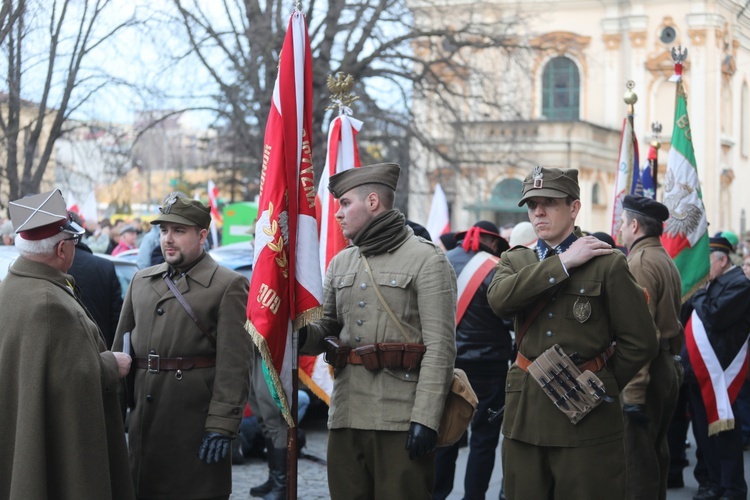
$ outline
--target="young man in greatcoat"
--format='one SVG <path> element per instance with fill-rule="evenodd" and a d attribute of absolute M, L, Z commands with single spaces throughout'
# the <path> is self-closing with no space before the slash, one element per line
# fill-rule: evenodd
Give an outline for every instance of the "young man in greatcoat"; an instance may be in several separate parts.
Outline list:
<path fill-rule="evenodd" d="M 682 285 L 678 269 L 660 242 L 664 222 L 669 218 L 669 210 L 663 204 L 646 197 L 629 195 L 624 198 L 621 229 L 622 242 L 629 250 L 628 265 L 639 284 L 648 292 L 650 311 L 654 319 L 660 347 L 657 355 L 645 365 L 624 389 L 621 396 L 625 418 L 625 446 L 627 466 L 627 499 L 665 499 L 669 465 L 667 433 L 677 401 L 683 366 L 673 357 L 679 353 L 684 341 L 683 330 L 680 319 Z"/>
<path fill-rule="evenodd" d="M 232 486 L 231 473 L 230 440 L 237 436 L 248 392 L 251 339 L 245 329 L 248 282 L 244 276 L 219 265 L 204 250 L 210 219 L 210 209 L 198 201 L 173 193 L 160 208 L 161 214 L 151 223 L 160 225 L 160 244 L 166 262 L 137 272 L 130 284 L 122 310 L 113 349 L 122 350 L 126 331 L 130 333 L 135 368 L 129 435 L 131 469 L 138 498 L 171 499 L 229 498 Z"/>
<path fill-rule="evenodd" d="M 592 236 L 584 236 L 574 224 L 581 206 L 576 170 L 535 167 L 525 179 L 519 207 L 526 204 L 529 218 L 539 239 L 535 248 L 516 247 L 503 254 L 488 292 L 489 303 L 498 317 L 514 316 L 518 355 L 507 376 L 502 450 L 505 494 L 509 500 L 540 498 L 575 499 L 625 498 L 625 464 L 622 409 L 617 399 L 620 391 L 645 363 L 655 356 L 658 344 L 645 293 L 628 270 L 625 255 Z M 544 389 L 528 372 L 531 363 L 557 345 L 581 371 L 595 375 L 604 386 L 594 393 L 601 402 L 575 424 L 562 410 L 572 406 L 563 398 L 550 399 L 548 391 L 555 386 L 550 380 Z M 586 376 L 585 385 L 597 385 L 593 376 Z M 583 397 L 577 390 L 570 397 Z M 561 379 L 566 373 L 554 371 Z"/>
<path fill-rule="evenodd" d="M 84 232 L 82 228 L 68 219 L 65 202 L 59 190 L 10 202 L 11 217 L 17 234 L 15 241 L 20 254 L 0 285 L 0 302 L 3 310 L 0 325 L 0 480 L 0 499 L 134 499 L 134 491 L 128 468 L 125 435 L 117 390 L 130 365 L 130 355 L 107 351 L 102 334 L 81 300 L 75 280 L 67 272 L 73 261 L 76 243 Z"/>
<path fill-rule="evenodd" d="M 329 266 L 324 284 L 324 317 L 301 330 L 300 344 L 304 353 L 317 354 L 324 351 L 327 336 L 338 346 L 339 358 L 329 360 L 337 363 L 329 412 L 328 471 L 329 488 L 332 500 L 346 500 L 354 498 L 401 499 L 429 498 L 433 488 L 435 448 L 439 423 L 452 378 L 455 355 L 455 311 L 456 289 L 455 273 L 440 249 L 427 239 L 415 237 L 400 211 L 392 207 L 400 169 L 394 163 L 346 170 L 331 177 L 329 189 L 342 205 L 336 215 L 346 236 L 353 243 L 334 257 Z M 386 305 L 378 298 L 378 291 Z"/>

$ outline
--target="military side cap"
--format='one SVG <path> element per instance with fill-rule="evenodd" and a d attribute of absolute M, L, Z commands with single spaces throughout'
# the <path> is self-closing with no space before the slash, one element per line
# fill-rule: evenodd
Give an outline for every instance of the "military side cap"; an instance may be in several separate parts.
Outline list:
<path fill-rule="evenodd" d="M 59 189 L 48 192 L 31 196 L 10 202 L 9 206 L 11 220 L 17 234 L 24 239 L 32 241 L 42 240 L 53 236 L 63 231 L 75 235 L 82 235 L 85 231 L 81 226 L 71 221 L 66 210 L 66 204 Z"/>
<path fill-rule="evenodd" d="M 578 170 L 574 169 L 566 169 L 548 168 L 537 166 L 524 178 L 522 197 L 518 204 L 519 207 L 523 206 L 529 198 L 533 197 L 556 198 L 563 198 L 570 196 L 576 199 L 580 199 L 580 189 L 578 183 Z"/>
<path fill-rule="evenodd" d="M 358 168 L 352 168 L 336 174 L 330 177 L 328 188 L 335 198 L 339 198 L 352 189 L 367 184 L 381 184 L 386 186 L 395 191 L 397 185 L 400 172 L 400 166 L 394 163 L 384 163 L 371 165 Z"/>
<path fill-rule="evenodd" d="M 152 220 L 151 224 L 159 224 L 169 222 L 192 226 L 196 226 L 206 229 L 210 226 L 211 219 L 210 208 L 199 201 L 172 193 L 159 209 L 161 213 L 158 217 Z"/>
<path fill-rule="evenodd" d="M 711 237 L 709 240 L 710 252 L 719 251 L 729 255 L 732 251 L 732 246 L 728 239 L 724 237 L 718 236 L 720 237 Z"/>
<path fill-rule="evenodd" d="M 666 221 L 670 215 L 668 208 L 661 203 L 648 197 L 640 196 L 626 195 L 623 200 L 623 209 L 655 219 L 661 222 Z"/>

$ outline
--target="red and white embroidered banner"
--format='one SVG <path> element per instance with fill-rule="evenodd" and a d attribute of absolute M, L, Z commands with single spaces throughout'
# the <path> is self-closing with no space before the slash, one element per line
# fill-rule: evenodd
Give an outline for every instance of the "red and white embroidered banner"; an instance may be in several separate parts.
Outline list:
<path fill-rule="evenodd" d="M 727 368 L 723 369 L 711 345 L 706 332 L 705 327 L 696 311 L 693 312 L 685 328 L 686 344 L 691 364 L 700 386 L 709 425 L 708 432 L 709 436 L 734 428 L 735 421 L 731 405 L 735 400 L 746 378 L 748 367 L 748 339 Z"/>
<path fill-rule="evenodd" d="M 279 62 L 279 69 L 265 133 L 259 203 L 259 217 L 256 223 L 254 264 L 248 301 L 246 326 L 263 358 L 268 385 L 289 425 L 294 426 L 289 404 L 292 388 L 292 369 L 296 367 L 296 354 L 291 345 L 292 331 L 321 315 L 322 283 L 318 263 L 311 139 L 312 121 L 312 58 L 305 19 L 301 12 L 294 12 L 290 19 Z"/>

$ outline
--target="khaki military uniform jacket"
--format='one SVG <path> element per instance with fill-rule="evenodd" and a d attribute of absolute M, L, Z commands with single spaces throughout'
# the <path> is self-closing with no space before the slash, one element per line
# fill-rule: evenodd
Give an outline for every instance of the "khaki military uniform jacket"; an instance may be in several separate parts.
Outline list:
<path fill-rule="evenodd" d="M 683 341 L 683 328 L 679 320 L 681 305 L 681 278 L 672 258 L 666 253 L 658 237 L 648 237 L 635 242 L 627 258 L 630 269 L 639 284 L 647 291 L 649 298 L 648 307 L 655 322 L 657 337 L 663 345 L 663 349 L 675 354 L 679 354 Z M 644 404 L 646 400 L 646 391 L 650 382 L 649 371 L 650 361 L 640 370 L 623 391 L 623 402 L 631 404 Z"/>
<path fill-rule="evenodd" d="M 124 332 L 130 332 L 135 357 L 147 357 L 150 352 L 165 358 L 190 357 L 216 357 L 216 366 L 182 371 L 182 380 L 177 379 L 175 370 L 150 373 L 143 368 L 135 371 L 134 398 L 129 430 L 130 460 L 137 496 L 149 498 L 204 498 L 229 495 L 231 491 L 231 461 L 229 456 L 218 464 L 206 465 L 198 459 L 198 453 L 205 431 L 213 430 L 235 437 L 240 424 L 248 392 L 251 340 L 245 329 L 248 282 L 245 277 L 219 265 L 207 254 L 198 263 L 176 281 L 176 286 L 215 339 L 215 344 L 203 334 L 169 289 L 162 277 L 168 268 L 166 263 L 139 271 L 134 277 L 128 290 L 118 326 L 113 349 L 121 350 Z"/>
<path fill-rule="evenodd" d="M 430 242 L 412 235 L 404 241 L 396 243 L 384 253 L 367 257 L 383 297 L 414 341 L 427 346 L 420 369 L 416 372 L 383 369 L 377 372 L 369 372 L 361 365 L 349 365 L 336 371 L 328 421 L 329 429 L 346 428 L 393 431 L 407 431 L 412 421 L 437 430 L 452 376 L 455 357 L 455 320 L 456 278 L 453 269 L 440 249 Z M 317 354 L 324 350 L 323 337 L 338 336 L 345 343 L 353 347 L 379 342 L 407 342 L 378 299 L 357 247 L 349 246 L 331 260 L 324 284 L 324 319 L 308 326 L 308 337 L 303 349 L 306 353 Z"/>
<path fill-rule="evenodd" d="M 656 354 L 657 345 L 653 322 L 647 308 L 645 294 L 628 269 L 624 255 L 618 251 L 608 255 L 597 257 L 567 273 L 558 255 L 553 255 L 540 262 L 535 251 L 524 247 L 516 247 L 503 254 L 496 268 L 496 274 L 488 290 L 488 300 L 495 313 L 503 317 L 514 316 L 517 333 L 540 299 L 550 298 L 527 330 L 519 349 L 524 356 L 532 360 L 557 343 L 569 355 L 576 355 L 583 361 L 594 358 L 616 340 L 618 346 L 605 368 L 597 373 L 609 395 L 616 399 L 620 391 L 640 368 Z M 622 439 L 623 431 L 622 413 L 619 402 L 601 404 L 574 426 L 557 408 L 534 379 L 514 364 L 508 372 L 503 432 L 506 437 L 541 446 L 585 446 Z M 574 317 L 574 306 L 577 302 L 590 304 L 591 314 L 581 322 Z"/>
<path fill-rule="evenodd" d="M 0 326 L 0 453 L 0 498 L 39 500 L 51 498 L 70 499 L 133 499 L 134 493 L 128 463 L 125 435 L 117 390 L 121 380 L 114 355 L 107 350 L 99 329 L 68 286 L 74 284 L 74 278 L 45 264 L 19 257 L 13 264 L 6 279 L 0 284 L 0 303 L 3 310 Z"/>

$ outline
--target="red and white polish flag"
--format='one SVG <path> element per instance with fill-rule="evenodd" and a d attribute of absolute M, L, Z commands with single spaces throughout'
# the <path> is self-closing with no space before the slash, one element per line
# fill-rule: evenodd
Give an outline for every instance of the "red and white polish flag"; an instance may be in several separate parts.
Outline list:
<path fill-rule="evenodd" d="M 295 425 L 290 409 L 292 385 L 292 371 L 296 366 L 297 353 L 292 347 L 292 331 L 321 316 L 322 282 L 318 262 L 311 135 L 312 131 L 312 60 L 309 38 L 303 13 L 296 11 L 291 15 L 279 62 L 279 69 L 265 133 L 259 203 L 259 217 L 256 224 L 254 262 L 248 301 L 246 326 L 262 356 L 267 372 L 267 382 L 289 426 Z"/>

